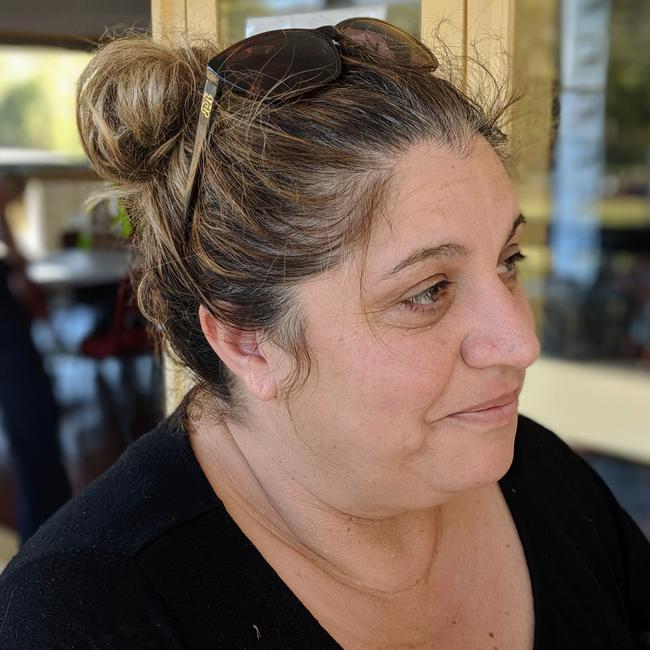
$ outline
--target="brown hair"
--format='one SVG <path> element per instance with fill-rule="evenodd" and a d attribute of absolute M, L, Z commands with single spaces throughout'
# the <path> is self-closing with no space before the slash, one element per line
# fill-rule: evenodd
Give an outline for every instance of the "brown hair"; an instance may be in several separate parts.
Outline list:
<path fill-rule="evenodd" d="M 199 171 L 195 204 L 190 228 L 183 218 L 183 201 L 207 62 L 219 50 L 210 46 L 170 48 L 139 37 L 113 41 L 99 49 L 78 83 L 78 127 L 86 153 L 97 172 L 112 183 L 135 225 L 140 262 L 139 305 L 170 349 L 218 399 L 221 406 L 232 411 L 234 396 L 232 377 L 209 346 L 201 330 L 197 311 L 201 303 L 228 327 L 261 330 L 296 359 L 295 382 L 309 370 L 310 355 L 303 333 L 303 323 L 291 290 L 295 284 L 334 265 L 368 237 L 372 217 L 381 209 L 398 156 L 415 143 L 432 140 L 464 155 L 472 135 L 481 134 L 503 158 L 506 138 L 499 125 L 513 97 L 497 92 L 487 104 L 470 99 L 451 82 L 421 65 L 389 62 L 363 46 L 342 41 L 344 71 L 336 83 L 287 101 L 257 102 L 226 91 L 219 97 Z"/>

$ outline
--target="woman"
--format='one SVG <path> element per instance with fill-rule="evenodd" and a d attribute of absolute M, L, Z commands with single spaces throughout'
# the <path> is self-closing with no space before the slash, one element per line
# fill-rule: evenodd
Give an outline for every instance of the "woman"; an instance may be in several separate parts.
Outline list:
<path fill-rule="evenodd" d="M 533 319 L 517 277 L 524 220 L 502 161 L 505 136 L 497 126 L 509 101 L 483 109 L 435 72 L 437 61 L 423 45 L 381 21 L 359 19 L 328 28 L 267 33 L 240 43 L 210 61 L 203 95 L 210 49 L 172 50 L 143 40 L 115 42 L 98 51 L 79 84 L 79 127 L 87 153 L 98 172 L 115 183 L 139 229 L 142 258 L 141 305 L 173 351 L 200 382 L 174 415 L 128 450 L 114 468 L 48 522 L 12 563 L 2 578 L 3 620 L 0 636 L 9 647 L 192 648 L 618 648 L 648 647 L 650 552 L 642 535 L 597 476 L 552 433 L 516 413 L 525 370 L 540 354 Z"/>
<path fill-rule="evenodd" d="M 70 498 L 71 490 L 61 458 L 58 437 L 59 411 L 48 375 L 31 335 L 30 316 L 45 317 L 46 313 L 45 299 L 41 291 L 29 281 L 26 273 L 27 261 L 21 253 L 13 236 L 7 216 L 7 206 L 23 194 L 24 180 L 11 174 L 0 176 L 0 415 L 10 447 L 16 485 L 17 528 L 22 542 L 28 539 L 48 517 Z"/>

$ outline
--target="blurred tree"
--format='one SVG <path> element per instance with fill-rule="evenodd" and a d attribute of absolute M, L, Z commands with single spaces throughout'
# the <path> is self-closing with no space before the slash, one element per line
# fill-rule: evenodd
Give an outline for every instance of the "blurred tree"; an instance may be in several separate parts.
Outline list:
<path fill-rule="evenodd" d="M 76 130 L 75 109 L 75 88 L 78 77 L 90 58 L 88 53 L 49 48 L 7 46 L 0 48 L 0 137 L 0 147 L 36 148 L 82 155 L 82 151 Z"/>
<path fill-rule="evenodd" d="M 610 33 L 610 48 L 606 100 L 607 132 L 607 166 L 615 169 L 644 166 L 650 143 L 650 47 L 650 2 L 646 0 L 613 0 Z"/>
<path fill-rule="evenodd" d="M 49 129 L 47 121 L 43 114 L 44 96 L 43 89 L 36 80 L 29 80 L 10 87 L 0 102 L 0 147 L 26 147 L 47 149 L 50 145 Z"/>

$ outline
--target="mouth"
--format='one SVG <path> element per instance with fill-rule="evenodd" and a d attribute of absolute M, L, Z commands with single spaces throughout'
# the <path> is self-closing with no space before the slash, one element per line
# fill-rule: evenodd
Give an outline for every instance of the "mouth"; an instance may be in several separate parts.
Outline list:
<path fill-rule="evenodd" d="M 518 396 L 507 403 L 483 409 L 471 411 L 454 413 L 447 417 L 466 423 L 491 427 L 503 426 L 509 424 L 518 416 Z"/>

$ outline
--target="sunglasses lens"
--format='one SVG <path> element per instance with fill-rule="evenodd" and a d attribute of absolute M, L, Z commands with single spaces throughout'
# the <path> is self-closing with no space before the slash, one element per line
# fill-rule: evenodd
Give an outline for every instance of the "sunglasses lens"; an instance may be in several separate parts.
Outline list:
<path fill-rule="evenodd" d="M 353 41 L 374 47 L 378 54 L 385 57 L 392 58 L 399 62 L 406 63 L 414 63 L 431 67 L 435 70 L 438 66 L 438 62 L 432 53 L 416 39 L 406 32 L 378 19 L 362 18 L 355 18 L 338 23 L 337 28 Z"/>
<path fill-rule="evenodd" d="M 304 92 L 311 87 L 318 87 L 328 83 L 337 78 L 340 73 L 340 60 L 331 42 L 320 34 L 304 30 L 278 30 L 260 34 L 230 47 L 212 60 L 209 66 L 227 86 L 241 93 L 260 97 L 271 92 L 273 96 L 291 94 L 295 92 Z"/>

